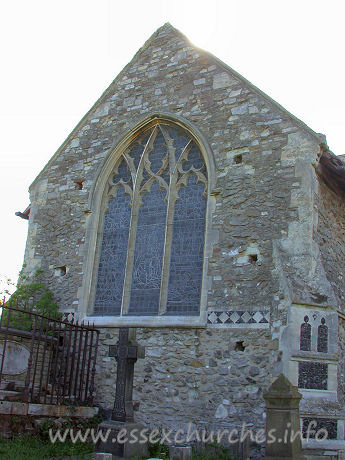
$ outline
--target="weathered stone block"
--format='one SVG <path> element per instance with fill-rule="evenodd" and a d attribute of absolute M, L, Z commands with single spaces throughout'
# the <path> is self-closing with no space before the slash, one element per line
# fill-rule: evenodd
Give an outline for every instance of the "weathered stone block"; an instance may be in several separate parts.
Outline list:
<path fill-rule="evenodd" d="M 145 443 L 141 435 L 144 431 L 147 433 L 147 429 L 143 425 L 136 423 L 109 421 L 104 421 L 99 425 L 98 429 L 102 431 L 104 441 L 100 440 L 97 443 L 95 447 L 95 451 L 98 452 L 110 453 L 119 457 L 128 459 L 135 456 L 142 457 L 148 454 L 147 439 Z"/>

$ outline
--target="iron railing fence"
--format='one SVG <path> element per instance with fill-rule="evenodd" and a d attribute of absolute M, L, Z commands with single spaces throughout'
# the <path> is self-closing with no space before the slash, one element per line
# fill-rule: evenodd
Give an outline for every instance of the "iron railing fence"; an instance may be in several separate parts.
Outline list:
<path fill-rule="evenodd" d="M 92 325 L 66 318 L 52 317 L 36 312 L 33 303 L 24 305 L 16 303 L 9 301 L 2 301 L 0 323 L 0 397 L 4 399 L 13 400 L 17 398 L 24 402 L 63 405 L 92 405 L 94 391 L 94 383 L 99 336 L 99 330 Z M 14 362 L 17 358 L 25 368 L 19 375 Z M 25 351 L 24 355 L 15 357 L 14 349 Z"/>

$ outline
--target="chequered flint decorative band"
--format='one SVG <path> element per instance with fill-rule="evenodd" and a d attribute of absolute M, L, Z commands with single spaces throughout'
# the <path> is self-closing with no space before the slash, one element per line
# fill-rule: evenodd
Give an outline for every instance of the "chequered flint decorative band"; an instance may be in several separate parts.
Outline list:
<path fill-rule="evenodd" d="M 264 311 L 208 311 L 207 322 L 209 324 L 235 324 L 242 325 L 269 324 L 269 310 Z"/>

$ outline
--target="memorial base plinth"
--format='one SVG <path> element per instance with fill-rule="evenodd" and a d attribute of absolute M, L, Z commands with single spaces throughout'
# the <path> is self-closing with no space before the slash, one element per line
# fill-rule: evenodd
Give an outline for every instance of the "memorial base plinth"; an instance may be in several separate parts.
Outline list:
<path fill-rule="evenodd" d="M 133 422 L 104 421 L 99 425 L 98 430 L 101 430 L 103 434 L 103 440 L 99 439 L 95 446 L 95 453 L 109 453 L 121 459 L 129 459 L 134 456 L 140 457 L 148 455 L 148 442 L 141 442 L 140 433 L 146 428 L 142 424 Z"/>
<path fill-rule="evenodd" d="M 284 457 L 278 456 L 280 457 L 274 456 L 266 456 L 265 455 L 264 460 L 292 460 L 290 459 L 297 460 L 307 460 L 305 456 L 299 455 L 297 456 L 290 456 Z"/>

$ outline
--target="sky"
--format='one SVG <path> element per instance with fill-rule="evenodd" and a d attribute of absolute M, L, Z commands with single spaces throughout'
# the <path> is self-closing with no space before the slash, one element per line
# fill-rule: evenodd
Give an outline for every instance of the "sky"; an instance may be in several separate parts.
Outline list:
<path fill-rule="evenodd" d="M 120 71 L 158 27 L 169 22 L 187 36 L 193 44 L 214 54 L 311 127 L 314 131 L 326 134 L 329 147 L 337 155 L 345 154 L 344 136 L 345 130 L 345 53 L 344 2 L 340 0 L 259 0 L 182 0 L 134 0 L 125 2 L 116 0 L 10 0 L 0 3 L 1 70 L 0 75 L 0 153 L 1 169 L 0 192 L 1 200 L 0 281 L 10 278 L 15 281 L 23 261 L 28 222 L 15 216 L 15 211 L 23 211 L 29 203 L 28 188 L 40 171 L 80 120 Z"/>

